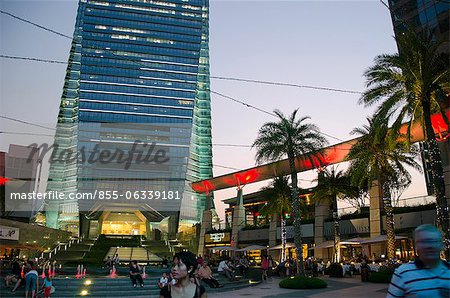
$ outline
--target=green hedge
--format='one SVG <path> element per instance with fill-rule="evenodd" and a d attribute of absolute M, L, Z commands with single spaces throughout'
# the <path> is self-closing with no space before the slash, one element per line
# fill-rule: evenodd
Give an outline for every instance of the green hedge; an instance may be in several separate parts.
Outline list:
<path fill-rule="evenodd" d="M 338 263 L 332 263 L 329 268 L 325 269 L 325 272 L 323 272 L 331 277 L 343 277 L 343 270 L 342 266 Z"/>
<path fill-rule="evenodd" d="M 378 272 L 371 272 L 368 279 L 370 282 L 377 283 L 390 283 L 392 276 L 395 270 L 384 266 L 381 266 Z"/>
<path fill-rule="evenodd" d="M 279 282 L 279 287 L 283 288 L 292 289 L 316 289 L 325 288 L 327 287 L 327 283 L 321 279 L 312 277 L 313 278 L 305 277 L 289 277 L 284 279 Z"/>

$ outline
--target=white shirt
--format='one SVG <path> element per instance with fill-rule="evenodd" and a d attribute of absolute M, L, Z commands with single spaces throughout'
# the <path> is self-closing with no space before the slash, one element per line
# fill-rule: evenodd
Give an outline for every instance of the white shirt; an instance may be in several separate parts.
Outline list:
<path fill-rule="evenodd" d="M 37 276 L 39 275 L 37 271 L 34 269 L 31 270 L 24 275 L 27 276 L 33 274 Z"/>
<path fill-rule="evenodd" d="M 163 287 L 167 285 L 168 281 L 168 278 L 167 277 L 163 278 L 165 277 L 161 277 L 159 281 L 159 282 Z"/>
<path fill-rule="evenodd" d="M 218 266 L 218 267 L 217 271 L 220 272 L 221 272 L 225 270 L 230 268 L 227 266 L 226 261 L 221 261 Z"/>

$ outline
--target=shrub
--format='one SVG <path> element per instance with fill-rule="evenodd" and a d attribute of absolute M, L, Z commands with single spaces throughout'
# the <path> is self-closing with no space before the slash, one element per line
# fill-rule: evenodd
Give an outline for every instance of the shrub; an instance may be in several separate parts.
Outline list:
<path fill-rule="evenodd" d="M 327 274 L 331 277 L 343 277 L 343 270 L 342 266 L 338 263 L 332 263 L 328 269 L 327 268 L 325 274 Z"/>
<path fill-rule="evenodd" d="M 247 271 L 245 277 L 251 280 L 258 281 L 262 280 L 262 272 L 261 268 L 250 267 Z"/>
<path fill-rule="evenodd" d="M 313 289 L 326 288 L 328 284 L 324 281 L 318 278 L 301 277 L 295 276 L 297 277 L 289 277 L 284 279 L 279 282 L 279 287 L 283 288 L 292 289 Z"/>
<path fill-rule="evenodd" d="M 377 283 L 390 283 L 391 279 L 393 274 L 392 274 L 388 272 L 371 272 L 368 279 L 370 282 Z"/>
<path fill-rule="evenodd" d="M 392 276 L 394 272 L 394 269 L 389 268 L 385 266 L 381 266 L 378 272 L 371 272 L 369 276 L 369 281 L 375 283 L 390 283 Z"/>

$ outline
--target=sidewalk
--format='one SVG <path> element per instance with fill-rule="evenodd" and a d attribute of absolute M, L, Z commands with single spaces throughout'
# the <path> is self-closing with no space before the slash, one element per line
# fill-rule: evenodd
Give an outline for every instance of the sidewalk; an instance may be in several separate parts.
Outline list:
<path fill-rule="evenodd" d="M 351 297 L 361 297 L 382 298 L 386 297 L 387 284 L 362 283 L 359 276 L 351 278 L 334 278 L 324 277 L 323 279 L 328 283 L 328 287 L 324 289 L 310 290 L 295 290 L 279 288 L 278 284 L 281 279 L 279 278 L 274 278 L 270 281 L 264 282 L 256 286 L 250 287 L 232 292 L 232 297 L 257 297 L 266 298 L 297 297 L 320 298 Z M 208 297 L 215 298 L 230 298 L 230 293 L 224 292 L 222 293 L 208 293 Z"/>

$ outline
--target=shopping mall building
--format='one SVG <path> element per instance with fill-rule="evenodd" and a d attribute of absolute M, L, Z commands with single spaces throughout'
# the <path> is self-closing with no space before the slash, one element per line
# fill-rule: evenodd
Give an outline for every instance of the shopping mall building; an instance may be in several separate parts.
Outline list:
<path fill-rule="evenodd" d="M 238 189 L 235 197 L 224 200 L 228 207 L 225 211 L 225 227 L 215 229 L 211 220 L 212 212 L 205 209 L 202 223 L 199 250 L 200 254 L 218 253 L 230 249 L 238 249 L 255 244 L 266 247 L 272 255 L 278 258 L 280 254 L 281 233 L 280 220 L 277 215 L 264 216 L 263 208 L 270 197 L 270 191 L 264 190 L 243 195 L 246 185 L 256 182 L 263 181 L 290 174 L 289 161 L 286 159 L 193 183 L 193 190 L 211 196 L 215 191 L 232 187 Z M 341 241 L 341 256 L 348 258 L 362 254 L 374 259 L 386 257 L 386 233 L 384 209 L 380 186 L 374 181 L 368 193 L 368 204 L 364 208 L 339 210 Z M 302 216 L 303 255 L 329 260 L 333 257 L 333 223 L 331 202 L 321 199 L 312 200 L 315 189 L 301 189 L 300 198 L 305 207 Z M 412 238 L 413 229 L 422 224 L 434 224 L 436 211 L 434 195 L 403 199 L 394 204 L 394 221 L 396 236 L 396 254 L 398 259 L 410 259 L 415 255 Z M 358 140 L 354 139 L 324 148 L 320 156 L 305 155 L 296 157 L 295 166 L 297 172 L 309 171 L 346 161 L 347 152 Z M 448 137 L 440 138 L 448 135 L 448 128 L 440 116 L 434 115 L 432 119 L 436 135 L 440 140 L 440 146 L 446 184 L 446 197 L 450 198 L 450 154 Z M 286 237 L 289 244 L 287 253 L 292 256 L 295 252 L 293 245 L 293 220 L 288 213 Z M 414 141 L 423 141 L 423 130 L 416 124 L 412 129 L 412 137 Z M 251 255 L 258 257 L 262 251 L 250 251 Z M 446 110 L 448 117 L 450 116 L 450 110 Z M 207 206 L 213 205 L 207 202 Z"/>

